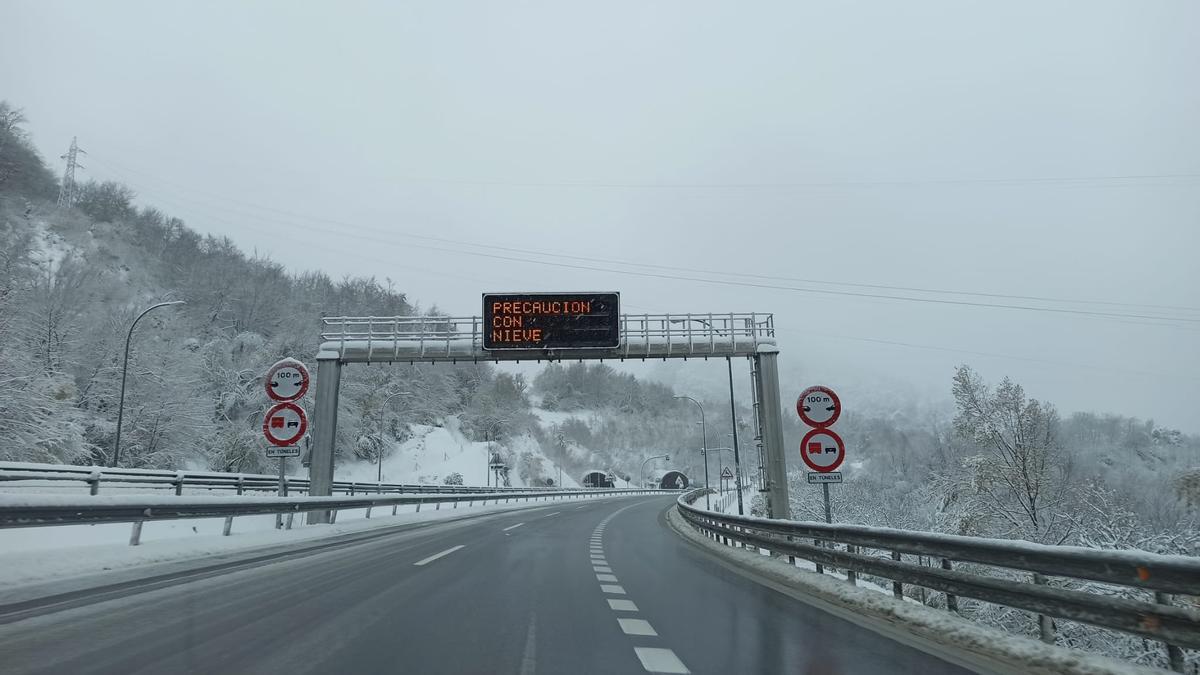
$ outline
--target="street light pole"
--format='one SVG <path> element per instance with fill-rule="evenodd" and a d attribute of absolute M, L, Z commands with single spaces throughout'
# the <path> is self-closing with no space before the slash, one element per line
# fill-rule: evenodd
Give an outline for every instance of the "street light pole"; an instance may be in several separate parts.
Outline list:
<path fill-rule="evenodd" d="M 397 396 L 404 395 L 410 395 L 412 392 L 403 391 L 395 392 L 386 398 L 381 406 L 379 430 L 379 438 L 380 446 L 377 459 L 377 482 L 382 483 L 382 458 L 384 450 L 384 416 L 388 403 Z"/>
<path fill-rule="evenodd" d="M 113 455 L 111 462 L 112 467 L 117 468 L 120 454 L 124 402 L 126 389 L 127 371 L 132 334 L 139 321 L 152 310 L 166 306 L 186 304 L 184 300 L 157 303 L 144 310 L 138 315 L 130 326 L 125 344 L 121 386 L 119 400 L 118 416 Z"/>
<path fill-rule="evenodd" d="M 665 458 L 669 460 L 669 454 L 665 454 L 661 455 L 655 456 L 647 458 L 643 461 L 639 470 L 639 476 L 643 478 L 643 484 L 646 482 L 645 477 L 644 470 L 646 463 L 655 459 Z"/>
<path fill-rule="evenodd" d="M 707 448 L 707 441 L 704 410 L 702 405 L 695 399 L 689 396 L 674 396 L 673 398 L 678 399 L 687 400 L 695 404 L 699 408 L 701 416 L 702 438 L 702 454 L 704 458 L 705 474 L 705 482 L 706 490 L 705 494 L 706 504 L 706 509 L 711 510 L 710 496 L 708 491 L 710 487 L 709 481 Z"/>

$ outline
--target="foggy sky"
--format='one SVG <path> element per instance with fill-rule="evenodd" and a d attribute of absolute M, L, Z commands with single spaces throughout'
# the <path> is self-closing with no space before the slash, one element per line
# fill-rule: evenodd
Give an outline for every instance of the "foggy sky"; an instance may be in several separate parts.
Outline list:
<path fill-rule="evenodd" d="M 10 2 L 0 3 L 0 97 L 25 109 L 35 141 L 57 172 L 72 135 L 87 152 L 83 177 L 125 181 L 145 202 L 297 270 L 386 277 L 424 307 L 475 315 L 484 290 L 618 290 L 626 312 L 775 312 L 787 400 L 817 380 L 868 394 L 908 390 L 915 396 L 947 397 L 954 365 L 969 362 L 992 381 L 1008 374 L 1061 409 L 1117 412 L 1200 432 L 1200 90 L 1200 5 L 1191 0 L 1117 1 L 770 3 L 658 2 L 388 3 Z M 700 282 L 723 272 L 809 280 L 719 277 L 743 283 L 1172 318 L 1168 321 L 890 300 Z M 1099 305 L 869 289 L 833 283 L 875 284 L 1138 305 Z M 688 273 L 591 259 L 691 268 Z M 588 270 L 533 264 L 531 259 L 604 269 Z"/>

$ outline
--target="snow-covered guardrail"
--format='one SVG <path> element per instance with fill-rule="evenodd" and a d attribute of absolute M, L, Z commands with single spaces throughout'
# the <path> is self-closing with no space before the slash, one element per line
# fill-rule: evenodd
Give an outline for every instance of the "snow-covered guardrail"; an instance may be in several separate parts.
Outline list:
<path fill-rule="evenodd" d="M 102 467 L 9 462 L 0 464 L 0 487 L 40 487 L 49 482 L 87 488 L 92 495 L 100 494 L 102 484 L 118 485 L 122 487 L 137 486 L 173 490 L 179 496 L 185 488 L 214 491 L 246 492 L 263 491 L 276 492 L 279 480 L 278 475 L 178 471 L 143 469 L 119 469 Z M 360 494 L 389 494 L 523 492 L 565 490 L 556 487 L 533 488 L 411 484 L 353 481 L 334 481 L 333 492 L 351 495 Z M 307 492 L 309 484 L 308 479 L 285 475 L 288 492 Z"/>
<path fill-rule="evenodd" d="M 287 529 L 291 529 L 294 514 L 316 511 L 331 511 L 331 522 L 335 522 L 338 510 L 367 509 L 366 517 L 370 518 L 372 508 L 392 506 L 394 516 L 399 505 L 416 505 L 418 513 L 424 504 L 439 509 L 444 504 L 486 505 L 490 501 L 494 504 L 523 500 L 527 502 L 563 498 L 570 499 L 594 496 L 669 494 L 674 491 L 643 489 L 596 489 L 590 490 L 507 492 L 387 496 L 308 497 L 277 497 L 189 496 L 164 498 L 152 495 L 80 497 L 62 495 L 0 496 L 0 528 L 38 527 L 106 523 L 133 523 L 130 545 L 139 545 L 142 526 L 146 521 L 225 517 L 224 534 L 229 536 L 234 516 L 274 514 L 287 516 Z"/>
<path fill-rule="evenodd" d="M 1053 617 L 1098 626 L 1165 642 L 1171 664 L 1182 672 L 1183 658 L 1181 647 L 1200 650 L 1200 610 L 1172 605 L 1171 594 L 1200 595 L 1200 557 L 1162 555 L 1138 551 L 1114 551 L 873 527 L 779 520 L 716 513 L 692 505 L 704 490 L 695 490 L 679 496 L 677 504 L 682 517 L 706 536 L 727 545 L 756 547 L 778 556 L 787 556 L 791 564 L 799 557 L 815 564 L 819 573 L 824 565 L 845 569 L 850 583 L 855 583 L 855 572 L 891 580 L 895 598 L 903 599 L 903 583 L 945 593 L 947 610 L 957 611 L 957 597 L 967 597 L 1038 614 L 1042 641 L 1054 643 Z M 1146 600 L 1051 586 L 1051 578 L 1098 582 L 1144 591 Z M 955 563 L 970 563 L 1031 573 L 1030 581 L 953 569 Z M 904 561 L 904 554 L 940 559 L 941 567 L 928 567 Z"/>

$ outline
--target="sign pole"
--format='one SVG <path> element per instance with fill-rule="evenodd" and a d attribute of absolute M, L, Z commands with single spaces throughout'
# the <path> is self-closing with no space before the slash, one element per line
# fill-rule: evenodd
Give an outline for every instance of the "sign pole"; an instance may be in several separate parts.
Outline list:
<path fill-rule="evenodd" d="M 824 499 L 825 521 L 829 525 L 831 522 L 831 517 L 830 494 L 829 483 L 822 483 Z"/>
<path fill-rule="evenodd" d="M 731 421 L 732 427 L 735 480 L 737 492 L 738 514 L 744 515 L 743 499 L 741 491 L 742 477 L 740 463 L 739 442 L 737 430 L 737 425 L 736 410 L 734 400 L 733 375 L 731 357 L 726 356 L 729 378 Z"/>
<path fill-rule="evenodd" d="M 285 460 L 282 456 L 278 460 L 279 466 L 278 479 L 279 477 L 278 490 L 278 497 L 286 496 L 285 481 L 284 474 L 285 470 L 284 466 Z M 283 517 L 281 513 L 277 513 L 275 519 L 275 529 L 282 529 L 283 523 Z"/>

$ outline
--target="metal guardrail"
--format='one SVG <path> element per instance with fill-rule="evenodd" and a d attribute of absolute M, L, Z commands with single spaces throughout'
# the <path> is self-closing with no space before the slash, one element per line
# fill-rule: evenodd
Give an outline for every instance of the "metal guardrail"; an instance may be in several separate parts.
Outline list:
<path fill-rule="evenodd" d="M 903 584 L 910 584 L 945 593 L 949 611 L 957 611 L 957 598 L 961 596 L 1028 611 L 1039 615 L 1041 639 L 1054 643 L 1053 617 L 1099 626 L 1165 642 L 1170 665 L 1181 672 L 1183 662 L 1182 647 L 1200 650 L 1200 611 L 1171 605 L 1171 594 L 1200 595 L 1200 558 L 1161 555 L 1138 551 L 1113 551 L 882 528 L 779 520 L 716 513 L 692 506 L 702 489 L 682 494 L 676 503 L 684 519 L 707 536 L 726 544 L 756 547 L 772 553 L 811 561 L 820 573 L 825 565 L 847 570 L 848 582 L 855 583 L 856 572 L 892 580 L 894 597 L 903 599 Z M 1049 577 L 1092 581 L 1143 590 L 1152 601 L 1132 599 L 1049 586 Z M 954 562 L 966 562 L 1032 573 L 1030 582 L 954 569 Z M 941 567 L 927 567 L 902 560 L 905 554 L 940 559 Z M 883 552 L 887 558 L 862 552 Z"/>
<path fill-rule="evenodd" d="M 595 496 L 658 494 L 672 494 L 676 491 L 637 489 L 597 489 L 591 490 L 506 492 L 393 496 L 316 497 L 199 497 L 164 498 L 146 495 L 91 498 L 78 498 L 55 495 L 21 497 L 13 504 L 7 504 L 0 497 L 0 529 L 110 523 L 133 523 L 130 545 L 139 545 L 143 523 L 150 521 L 225 517 L 223 534 L 229 536 L 234 516 L 277 515 L 276 528 L 284 527 L 281 516 L 287 515 L 286 529 L 291 529 L 294 514 L 316 511 L 332 511 L 331 523 L 336 521 L 338 510 L 367 509 L 366 517 L 370 519 L 372 508 L 391 506 L 393 516 L 400 505 L 416 505 L 418 513 L 423 505 L 433 505 L 438 511 L 442 504 L 453 504 L 453 508 L 464 502 L 471 506 L 478 501 L 481 505 L 505 503 L 515 500 L 534 501 Z"/>
<path fill-rule="evenodd" d="M 620 346 L 611 349 L 529 350 L 487 351 L 483 349 L 485 327 L 483 317 L 402 316 L 322 317 L 321 350 L 345 362 L 425 362 L 467 360 L 521 360 L 575 358 L 680 358 L 718 356 L 754 356 L 761 346 L 775 346 L 774 316 L 769 313 L 681 313 L 677 314 L 622 314 L 619 322 Z"/>
<path fill-rule="evenodd" d="M 38 487 L 37 482 L 48 481 L 79 484 L 87 487 L 92 495 L 99 494 L 102 484 L 135 485 L 173 489 L 176 495 L 182 495 L 184 487 L 215 491 L 234 491 L 238 494 L 257 491 L 276 492 L 279 482 L 278 475 L 133 469 L 120 469 L 92 466 L 52 465 L 20 463 L 0 463 L 0 487 Z M 530 488 L 386 483 L 355 481 L 334 481 L 333 492 L 351 495 L 362 494 L 407 494 L 553 491 L 563 489 L 554 487 Z M 286 475 L 285 480 L 288 492 L 308 492 L 309 479 Z"/>

